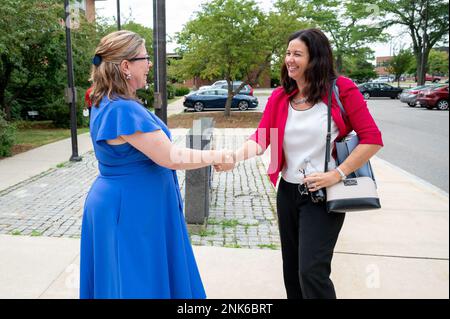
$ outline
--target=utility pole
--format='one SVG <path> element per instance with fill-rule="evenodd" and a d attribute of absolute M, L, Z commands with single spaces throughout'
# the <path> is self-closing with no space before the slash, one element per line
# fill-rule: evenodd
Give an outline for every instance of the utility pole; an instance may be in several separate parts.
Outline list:
<path fill-rule="evenodd" d="M 167 124 L 167 75 L 166 52 L 166 9 L 165 0 L 153 0 L 153 39 L 154 61 L 154 85 L 155 113 L 163 122 Z"/>
<path fill-rule="evenodd" d="M 425 10 L 424 15 L 425 23 L 424 21 L 423 34 L 423 38 L 421 54 L 420 68 L 418 76 L 418 85 L 422 85 L 425 84 L 426 80 L 426 64 L 425 57 L 427 53 L 428 47 L 427 48 L 428 40 L 428 35 L 427 31 L 428 27 L 428 22 L 429 0 L 426 0 Z"/>
<path fill-rule="evenodd" d="M 117 26 L 118 30 L 121 30 L 121 26 L 120 13 L 120 0 L 117 0 Z"/>
<path fill-rule="evenodd" d="M 72 53 L 71 32 L 72 22 L 70 14 L 71 9 L 69 5 L 69 0 L 65 0 L 65 22 L 66 44 L 67 65 L 68 83 L 68 88 L 66 88 L 66 101 L 69 105 L 70 109 L 70 123 L 71 131 L 72 153 L 70 160 L 77 162 L 83 160 L 78 154 L 77 127 L 76 97 L 76 90 L 74 85 L 73 62 Z"/>

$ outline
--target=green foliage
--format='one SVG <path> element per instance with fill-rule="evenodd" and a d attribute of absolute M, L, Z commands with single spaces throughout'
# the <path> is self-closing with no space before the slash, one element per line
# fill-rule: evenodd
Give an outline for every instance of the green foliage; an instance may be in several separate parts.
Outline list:
<path fill-rule="evenodd" d="M 399 81 L 401 75 L 405 74 L 411 67 L 414 62 L 414 57 L 413 53 L 409 50 L 401 49 L 398 54 L 394 55 L 394 56 L 390 62 L 390 64 L 387 69 L 388 72 L 395 75 L 395 78 Z"/>
<path fill-rule="evenodd" d="M 183 96 L 189 94 L 190 90 L 188 87 L 182 86 L 175 86 L 175 96 Z"/>
<path fill-rule="evenodd" d="M 266 14 L 259 31 L 261 35 L 260 40 L 267 47 L 266 50 L 268 54 L 265 59 L 265 62 L 270 65 L 271 82 L 272 86 L 278 86 L 280 83 L 280 74 L 281 67 L 284 62 L 285 53 L 287 45 L 288 37 L 293 33 L 299 30 L 311 27 L 311 23 L 300 18 L 304 15 L 298 15 L 298 3 L 293 3 L 292 1 L 278 0 L 274 3 L 274 9 Z"/>
<path fill-rule="evenodd" d="M 149 87 L 145 89 L 138 89 L 136 93 L 138 97 L 142 103 L 146 108 L 150 109 L 154 107 L 154 89 L 153 85 L 149 85 Z"/>
<path fill-rule="evenodd" d="M 235 219 L 230 219 L 232 220 L 223 220 L 222 222 L 222 226 L 225 228 L 235 228 L 238 224 L 239 226 L 239 221 Z"/>
<path fill-rule="evenodd" d="M 52 82 L 63 60 L 57 53 L 61 42 L 62 29 L 57 20 L 63 13 L 62 5 L 55 0 L 45 0 L 41 1 L 33 0 L 3 0 L 0 6 L 0 59 L 0 107 L 7 113 L 7 118 L 11 119 L 11 101 L 26 96 L 29 91 L 37 91 L 42 95 L 47 90 L 42 91 L 41 79 Z M 49 88 L 50 92 L 54 88 Z"/>
<path fill-rule="evenodd" d="M 7 111 L 7 118 L 20 119 L 25 119 L 29 110 L 38 111 L 40 119 L 52 119 L 56 127 L 69 127 L 69 107 L 64 101 L 64 89 L 67 84 L 65 27 L 60 24 L 59 20 L 64 17 L 64 10 L 63 1 L 57 0 L 2 0 L 0 7 L 0 70 L 0 109 Z M 96 23 L 88 23 L 81 12 L 76 18 L 79 22 L 79 26 L 71 29 L 75 86 L 78 88 L 77 119 L 78 126 L 87 125 L 87 119 L 82 116 L 82 110 L 84 98 L 83 94 L 90 85 L 88 81 L 90 74 L 92 57 L 96 46 L 101 38 L 108 33 L 116 30 L 116 26 L 98 18 Z M 147 50 L 152 53 L 153 34 L 152 30 L 131 21 L 122 25 L 123 28 L 139 33 L 146 41 Z M 153 100 L 153 91 L 149 94 Z"/>
<path fill-rule="evenodd" d="M 190 78 L 198 76 L 204 79 L 225 79 L 230 83 L 235 80 L 240 80 L 255 85 L 264 71 L 270 67 L 274 54 L 285 49 L 287 34 L 300 25 L 295 18 L 287 18 L 278 13 L 270 15 L 265 15 L 253 0 L 214 0 L 204 4 L 193 20 L 189 21 L 177 36 L 177 42 L 181 47 L 178 53 L 183 57 L 182 61 L 174 63 L 177 68 L 174 73 L 180 77 Z M 232 96 L 232 92 L 228 97 L 225 114 L 229 116 Z"/>
<path fill-rule="evenodd" d="M 326 33 L 333 47 L 336 61 L 336 69 L 340 74 L 344 68 L 344 59 L 351 57 L 360 49 L 365 47 L 374 42 L 386 40 L 386 34 L 383 34 L 383 27 L 373 22 L 385 18 L 382 16 L 373 16 L 372 10 L 368 10 L 368 3 L 364 0 L 341 1 L 333 0 L 306 0 L 301 2 L 301 5 L 294 5 L 299 1 L 293 0 L 285 0 L 298 15 Z"/>
<path fill-rule="evenodd" d="M 65 29 L 58 21 L 64 17 L 64 11 L 63 2 L 56 0 L 46 0 L 42 1 L 32 0 L 3 0 L 0 9 L 0 14 L 3 18 L 0 22 L 0 79 L 0 105 L 7 112 L 8 118 L 25 118 L 28 111 L 32 110 L 39 111 L 41 119 L 46 119 L 50 115 L 57 120 L 56 126 L 60 126 L 65 120 L 57 117 L 57 113 L 64 113 L 60 103 L 54 102 L 62 99 L 64 90 L 67 85 Z M 75 18 L 79 21 L 79 27 L 72 28 L 72 44 L 74 67 L 75 86 L 89 87 L 88 79 L 91 66 L 91 57 L 99 36 L 96 32 L 96 25 L 87 22 L 82 14 Z M 58 106 L 56 110 L 48 110 L 53 105 Z M 12 19 L 3 19 L 11 15 Z"/>
<path fill-rule="evenodd" d="M 175 97 L 176 89 L 174 85 L 170 83 L 168 83 L 167 86 L 167 98 L 170 99 L 176 98 Z"/>
<path fill-rule="evenodd" d="M 260 15 L 260 11 L 255 6 L 253 1 L 216 0 L 202 5 L 202 10 L 198 12 L 196 18 L 188 22 L 182 32 L 178 34 L 177 40 L 181 47 L 181 53 L 184 59 L 179 65 L 179 71 L 188 77 L 197 76 L 211 80 L 219 78 L 241 79 L 249 65 L 253 65 L 254 61 L 250 60 L 249 56 L 254 45 L 255 35 L 253 30 L 257 19 Z"/>
<path fill-rule="evenodd" d="M 61 96 L 57 96 L 54 100 L 45 105 L 42 109 L 43 115 L 46 119 L 52 120 L 54 127 L 59 128 L 70 128 L 70 109 L 69 104 L 65 102 L 64 98 Z M 77 127 L 81 127 L 86 126 L 88 121 L 82 114 L 83 108 L 84 90 L 80 89 L 77 89 L 76 118 L 77 123 Z"/>
<path fill-rule="evenodd" d="M 11 151 L 15 141 L 16 129 L 14 125 L 9 123 L 5 120 L 5 115 L 0 109 L 0 157 L 8 156 L 12 156 Z"/>
<path fill-rule="evenodd" d="M 30 235 L 30 236 L 34 237 L 38 237 L 42 236 L 42 233 L 36 230 L 33 230 Z"/>
<path fill-rule="evenodd" d="M 449 55 L 447 52 L 443 51 L 431 50 L 430 52 L 427 69 L 430 74 L 437 74 L 448 75 L 449 71 Z"/>
<path fill-rule="evenodd" d="M 368 48 L 363 47 L 355 50 L 352 55 L 348 55 L 344 56 L 342 69 L 340 73 L 347 76 L 356 81 L 360 83 L 369 81 L 371 79 L 377 77 L 374 66 L 368 61 L 374 59 L 374 51 Z"/>
<path fill-rule="evenodd" d="M 259 58 L 256 52 L 258 45 L 255 29 L 262 16 L 261 12 L 256 6 L 255 2 L 251 0 L 238 1 L 232 0 L 214 0 L 202 5 L 202 10 L 197 13 L 197 17 L 186 24 L 184 30 L 178 34 L 177 40 L 181 47 L 181 52 L 183 56 L 183 62 L 180 66 L 188 76 L 197 75 L 205 79 L 224 78 L 228 76 L 232 79 L 238 79 L 244 77 L 250 66 L 254 66 L 255 60 Z"/>
<path fill-rule="evenodd" d="M 151 55 L 153 54 L 153 31 L 152 29 L 139 24 L 134 22 L 135 21 L 129 21 L 129 22 L 121 26 L 122 29 L 132 31 L 138 34 L 145 39 L 145 45 L 148 53 Z"/>
<path fill-rule="evenodd" d="M 167 72 L 167 77 L 169 82 L 174 83 L 181 83 L 186 79 L 190 76 L 186 76 L 183 72 L 182 66 L 183 62 L 182 60 L 173 59 L 169 59 L 168 61 Z"/>
<path fill-rule="evenodd" d="M 394 25 L 402 25 L 409 34 L 413 44 L 412 48 L 415 56 L 417 76 L 419 84 L 423 84 L 425 80 L 426 67 L 431 50 L 439 41 L 448 42 L 449 24 L 449 2 L 444 0 L 379 0 L 377 3 L 382 11 L 387 14 L 385 20 L 380 23 L 384 27 L 388 27 Z M 422 52 L 425 68 L 421 68 Z"/>
<path fill-rule="evenodd" d="M 277 250 L 278 248 L 278 246 L 274 244 L 258 244 L 257 246 L 261 249 L 266 249 Z"/>

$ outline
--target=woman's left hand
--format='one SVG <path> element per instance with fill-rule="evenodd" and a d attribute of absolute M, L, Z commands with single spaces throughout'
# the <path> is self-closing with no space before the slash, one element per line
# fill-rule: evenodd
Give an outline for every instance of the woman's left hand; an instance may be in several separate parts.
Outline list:
<path fill-rule="evenodd" d="M 317 190 L 331 186 L 337 183 L 341 180 L 341 178 L 339 174 L 336 170 L 334 170 L 324 173 L 313 173 L 309 175 L 304 178 L 304 184 L 305 182 L 308 186 L 308 190 L 311 191 L 317 191 Z"/>

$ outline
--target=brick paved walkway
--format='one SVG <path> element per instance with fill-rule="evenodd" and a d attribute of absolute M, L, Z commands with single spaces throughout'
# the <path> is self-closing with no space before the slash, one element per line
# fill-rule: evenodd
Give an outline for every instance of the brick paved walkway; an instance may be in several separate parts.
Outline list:
<path fill-rule="evenodd" d="M 0 192 L 0 234 L 35 236 L 68 237 L 76 238 L 80 236 L 81 219 L 84 202 L 90 186 L 97 175 L 97 162 L 93 153 L 89 152 L 83 156 L 83 161 L 78 163 L 66 163 L 10 188 Z M 214 173 L 212 181 L 212 193 L 210 213 L 206 229 L 197 233 L 191 233 L 191 240 L 194 245 L 205 245 L 240 248 L 279 249 L 279 238 L 275 207 L 275 191 L 265 173 L 265 168 L 260 157 L 239 164 L 231 173 Z M 234 148 L 244 142 L 251 130 L 237 130 L 225 129 L 216 131 L 215 144 L 216 149 Z M 173 142 L 185 146 L 185 130 L 173 130 Z M 177 171 L 182 195 L 184 198 L 184 171 Z"/>

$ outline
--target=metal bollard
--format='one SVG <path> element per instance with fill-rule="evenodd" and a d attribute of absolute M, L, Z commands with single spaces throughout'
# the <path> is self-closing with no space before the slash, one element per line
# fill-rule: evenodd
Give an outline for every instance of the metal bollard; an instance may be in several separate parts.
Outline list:
<path fill-rule="evenodd" d="M 186 171 L 185 180 L 185 217 L 187 224 L 203 225 L 209 215 L 209 211 L 212 173 L 212 168 L 210 166 L 202 168 Z M 186 140 L 186 146 L 189 148 L 204 150 L 210 150 L 212 147 L 214 122 L 213 118 L 202 118 L 202 119 L 194 121 L 194 125 L 189 131 Z"/>

